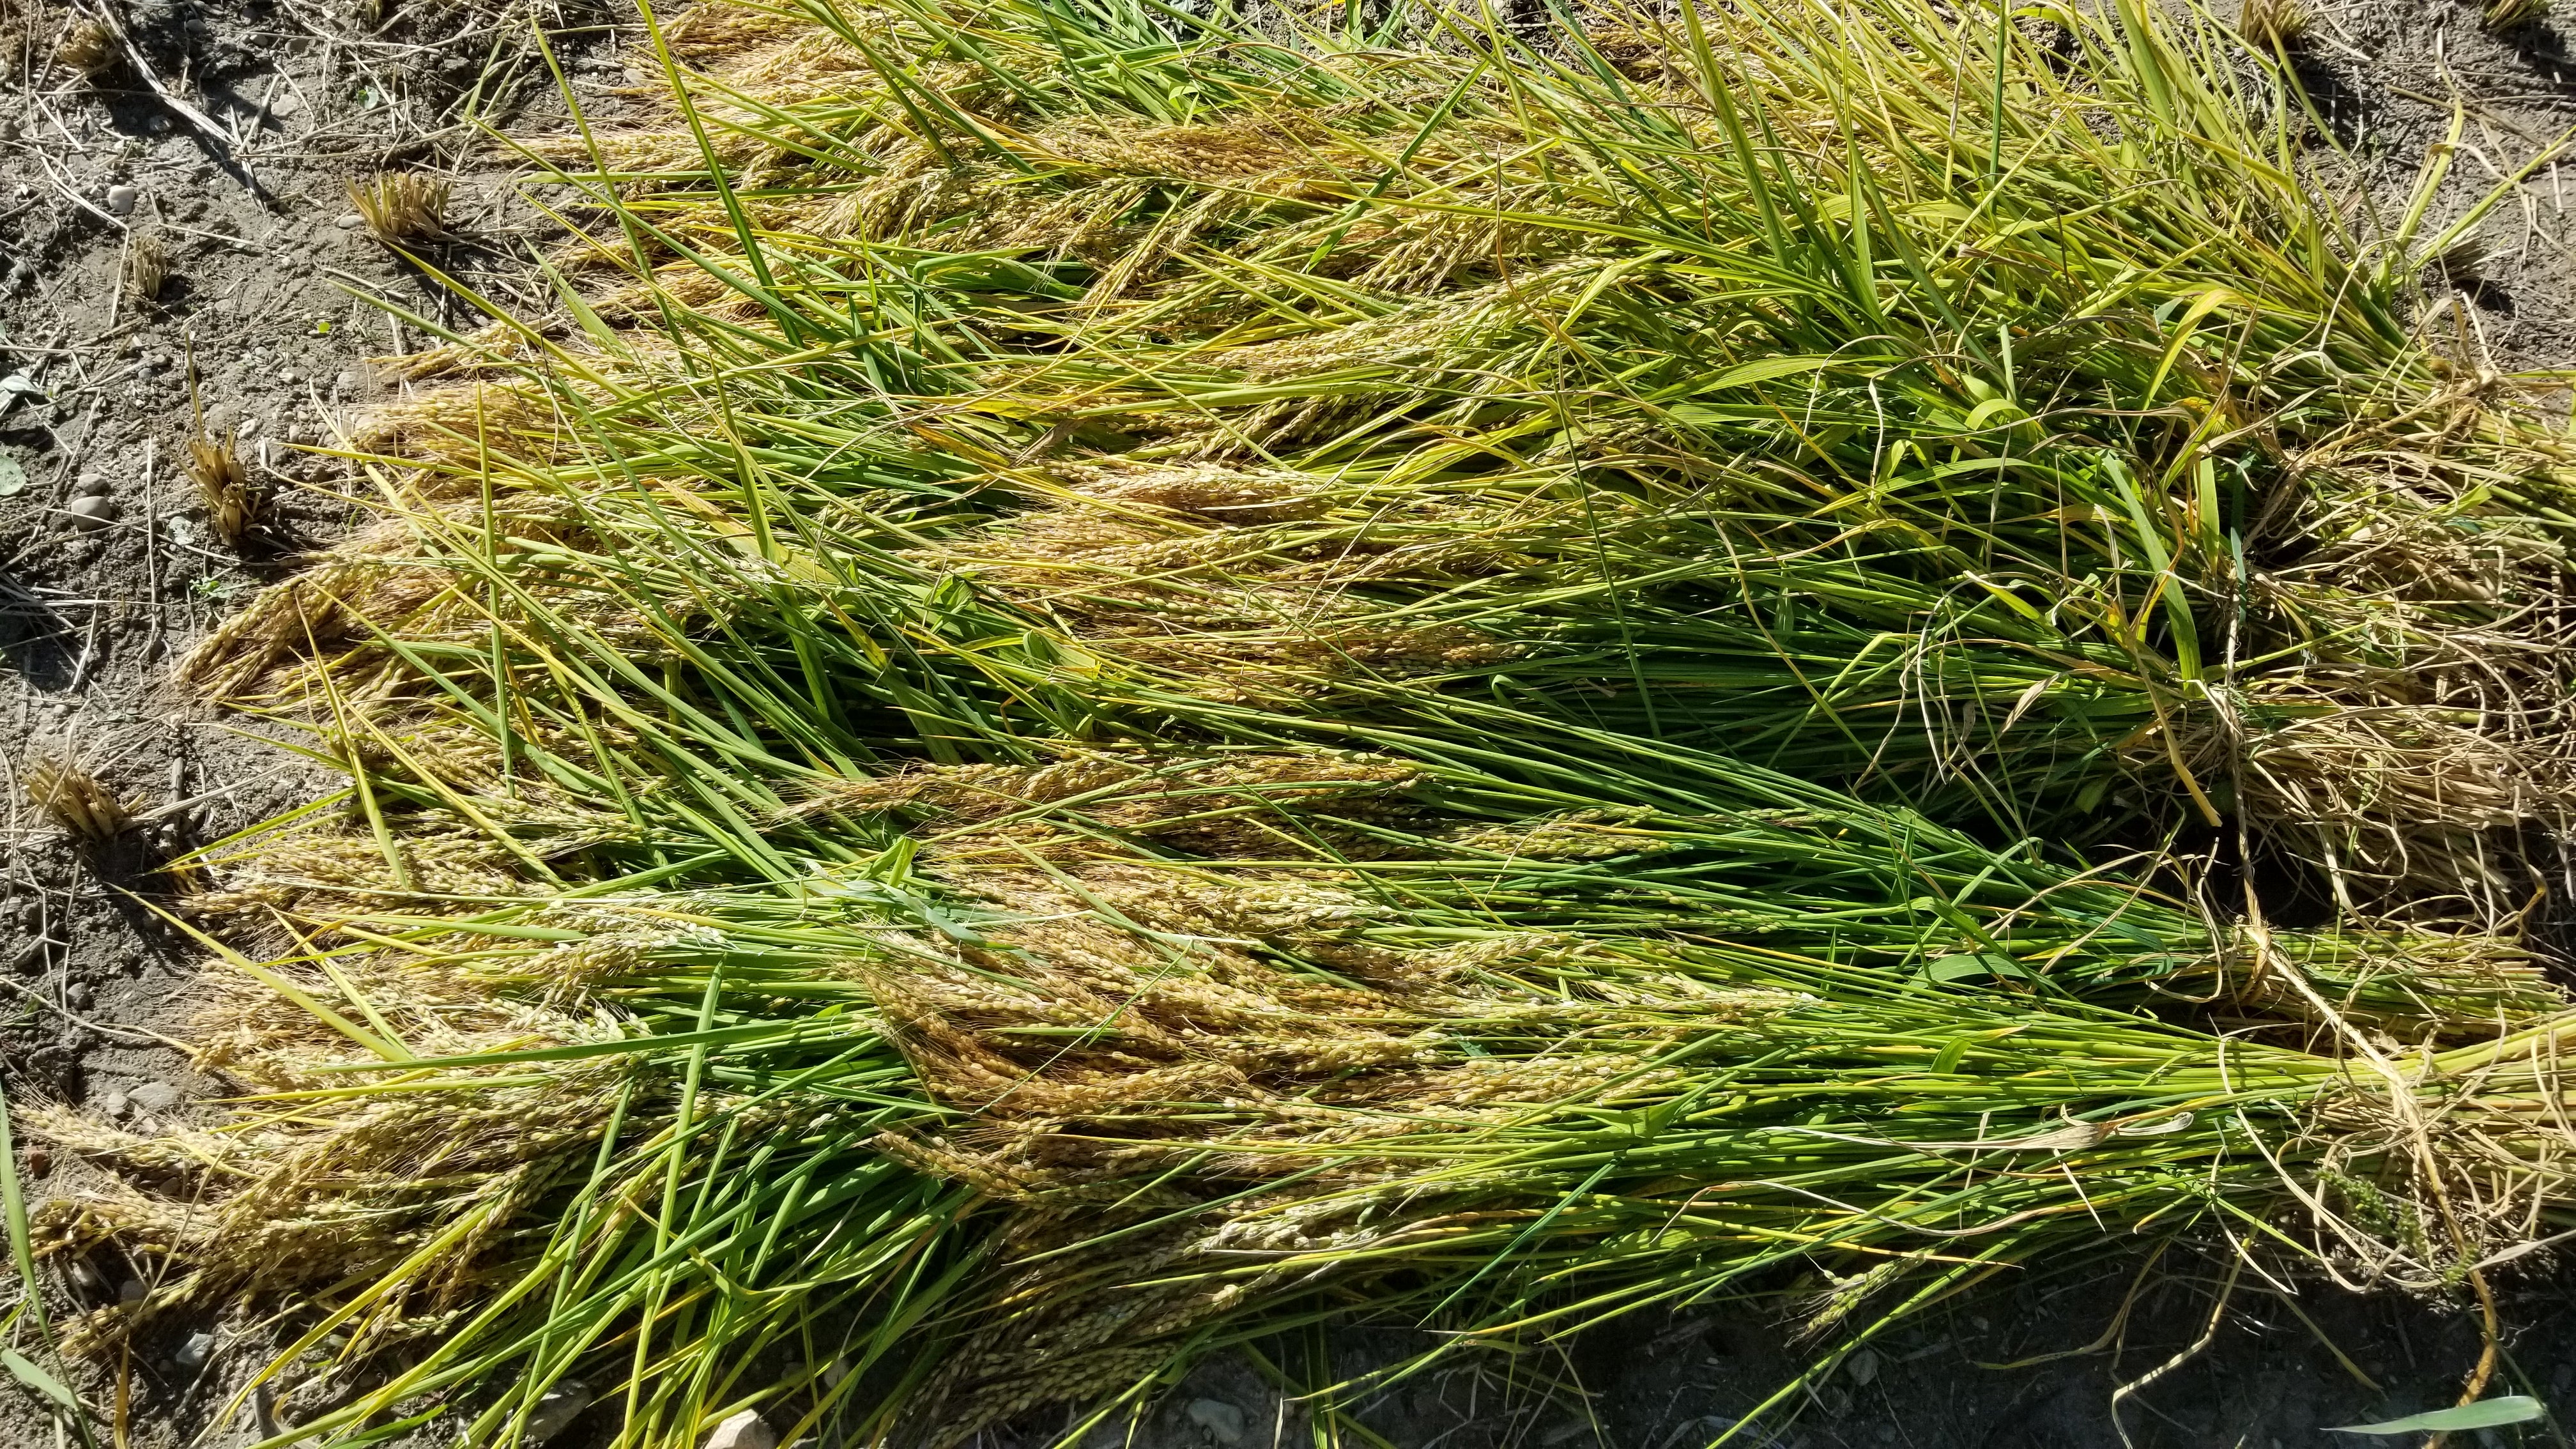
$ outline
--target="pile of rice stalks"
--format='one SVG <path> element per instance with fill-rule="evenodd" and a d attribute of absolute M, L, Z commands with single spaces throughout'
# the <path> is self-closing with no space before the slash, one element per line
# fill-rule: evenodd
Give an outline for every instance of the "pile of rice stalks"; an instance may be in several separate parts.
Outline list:
<path fill-rule="evenodd" d="M 232 619 L 185 666 L 208 693 L 310 728 L 347 790 L 199 855 L 213 977 L 203 1055 L 246 1090 L 220 1130 L 141 1136 L 53 1107 L 20 1124 L 116 1170 L 120 1186 L 46 1208 L 41 1246 L 165 1258 L 167 1290 L 77 1326 L 96 1345 L 177 1304 L 273 1304 L 300 1333 L 268 1369 L 291 1441 L 357 1442 L 437 1419 L 481 1445 L 540 1438 L 577 1406 L 617 1445 L 688 1445 L 742 1407 L 834 1443 L 950 1443 L 1049 1403 L 1115 1415 L 1206 1355 L 1334 1318 L 1440 1326 L 1448 1353 L 1566 1333 L 1629 1310 L 1761 1292 L 1806 1305 L 1822 1367 L 1912 1309 L 2017 1265 L 2154 1237 L 2222 1241 L 2353 1284 L 2455 1292 L 2576 1219 L 2559 1057 L 2576 1017 L 2524 922 L 2557 873 L 2575 780 L 2565 554 L 2576 453 L 2533 423 L 2418 264 L 2467 242 L 2487 207 L 2428 234 L 2439 163 L 2404 213 L 2362 233 L 2315 193 L 2330 170 L 2280 69 L 2201 20 L 2025 5 L 2013 27 L 1912 0 L 1624 11 L 1520 29 L 1439 10 L 1208 17 L 1100 0 L 805 5 L 702 7 L 656 38 L 672 87 L 662 122 L 530 144 L 574 239 L 547 266 L 563 310 L 452 339 L 347 451 L 380 484 L 380 521 Z M 2280 929 L 2248 881 L 2300 877 L 2325 925 Z"/>

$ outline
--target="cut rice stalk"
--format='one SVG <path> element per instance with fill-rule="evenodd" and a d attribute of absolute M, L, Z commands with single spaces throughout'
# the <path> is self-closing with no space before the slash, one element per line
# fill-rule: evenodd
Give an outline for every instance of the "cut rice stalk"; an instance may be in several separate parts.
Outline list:
<path fill-rule="evenodd" d="M 817 0 L 786 13 L 703 6 L 671 36 L 689 105 L 668 124 L 535 147 L 604 227 L 558 258 L 568 329 L 512 321 L 417 364 L 464 378 L 378 420 L 382 521 L 227 624 L 189 664 L 206 687 L 309 721 L 366 827 L 302 815 L 209 851 L 206 914 L 292 935 L 268 960 L 226 952 L 207 1056 L 255 1095 L 221 1135 L 144 1139 L 55 1111 L 30 1119 L 123 1184 L 53 1210 L 51 1240 L 170 1253 L 178 1303 L 246 1295 L 286 1313 L 296 1441 L 425 1413 L 498 1444 L 567 1376 L 609 1392 L 619 1446 L 681 1446 L 747 1403 L 796 1434 L 940 1443 L 1046 1403 L 1133 1403 L 1197 1354 L 1348 1310 L 1510 1342 L 1650 1305 L 1843 1281 L 1818 1318 L 1843 1345 L 1985 1271 L 2216 1228 L 2344 1278 L 2440 1291 L 2576 1216 L 2557 1056 L 2572 1018 L 2515 926 L 2541 853 L 2499 847 L 2565 818 L 2564 446 L 2413 335 L 2416 268 L 2476 225 L 2360 241 L 2301 189 L 2288 76 L 2202 17 L 2051 11 L 2044 34 L 1918 0 L 1598 13 L 1549 41 L 1431 10 L 1369 32 L 1074 3 L 846 9 Z M 2335 870 L 2360 919 L 2292 933 L 2219 899 L 2171 842 L 2234 824 Z"/>

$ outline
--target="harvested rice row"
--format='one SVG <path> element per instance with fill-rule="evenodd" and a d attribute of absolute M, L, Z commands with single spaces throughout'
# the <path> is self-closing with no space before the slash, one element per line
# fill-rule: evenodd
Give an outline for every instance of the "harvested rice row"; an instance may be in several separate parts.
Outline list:
<path fill-rule="evenodd" d="M 56 1109 L 23 1124 L 119 1170 L 124 1187 L 48 1209 L 47 1243 L 168 1254 L 177 1304 L 252 1296 L 302 1332 L 276 1359 L 292 1441 L 356 1442 L 429 1419 L 505 1444 L 580 1404 L 623 1445 L 691 1445 L 738 1408 L 854 1442 L 949 1442 L 1046 1403 L 1133 1408 L 1195 1358 L 1333 1316 L 1447 1326 L 1454 1353 L 1748 1289 L 1806 1300 L 1827 1359 L 1937 1295 L 2029 1261 L 2214 1231 L 2350 1282 L 2446 1291 L 2566 1225 L 2564 997 L 2515 926 L 2564 820 L 2563 443 L 2508 411 L 2509 384 L 2429 341 L 2411 266 L 2475 225 L 2359 241 L 2307 193 L 2296 97 L 2216 31 L 2127 9 L 2008 30 L 1913 2 L 1593 15 L 1540 36 L 1420 10 L 1365 28 L 1067 3 L 833 8 L 705 7 L 674 32 L 675 124 L 542 146 L 583 243 L 557 259 L 565 318 L 501 322 L 414 368 L 454 378 L 352 450 L 383 484 L 382 523 L 236 617 L 187 666 L 209 691 L 307 721 L 352 779 L 344 795 L 204 853 L 216 980 L 204 1054 L 252 1092 L 223 1131 L 141 1137 Z M 2308 861 L 2347 919 L 2284 931 L 2184 853 Z"/>

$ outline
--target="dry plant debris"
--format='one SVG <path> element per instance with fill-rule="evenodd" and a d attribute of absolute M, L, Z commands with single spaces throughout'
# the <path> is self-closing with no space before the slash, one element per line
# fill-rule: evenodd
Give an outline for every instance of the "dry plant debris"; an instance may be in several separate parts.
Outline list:
<path fill-rule="evenodd" d="M 186 663 L 208 693 L 306 721 L 351 777 L 346 813 L 298 812 L 202 856 L 201 920 L 296 950 L 214 984 L 201 1055 L 247 1094 L 223 1132 L 141 1133 L 49 1108 L 24 1127 L 115 1172 L 38 1223 L 48 1251 L 150 1250 L 176 1269 L 148 1310 L 79 1325 L 103 1349 L 168 1307 L 251 1298 L 312 1329 L 275 1366 L 303 1434 L 429 1413 L 470 1444 L 503 1444 L 572 1381 L 622 1445 L 680 1447 L 756 1395 L 783 1437 L 950 1444 L 1042 1404 L 1079 1405 L 1069 1437 L 1144 1403 L 1193 1355 L 1331 1310 L 1443 1329 L 1444 1354 L 1546 1338 L 1639 1306 L 1758 1291 L 1803 1306 L 1819 1353 L 2010 1265 L 2228 1229 L 2267 1273 L 2475 1293 L 2576 1209 L 2564 1059 L 2576 1014 L 2523 917 L 2576 821 L 2566 527 L 2576 456 L 2483 361 L 2423 344 L 2420 280 L 2500 203 L 2366 237 L 2274 157 L 2301 128 L 2284 5 L 2240 25 L 2128 5 L 2023 24 L 1922 0 L 1592 12 L 1541 48 L 1469 11 L 1273 20 L 1000 4 L 695 9 L 669 40 L 704 88 L 657 123 L 530 142 L 605 223 L 553 259 L 570 320 L 522 318 L 403 366 L 435 387 L 373 419 L 355 446 L 392 483 L 377 524 L 250 603 Z M 410 178 L 351 192 L 387 240 L 431 235 Z M 2250 867 L 2305 873 L 2326 924 L 2275 926 Z"/>

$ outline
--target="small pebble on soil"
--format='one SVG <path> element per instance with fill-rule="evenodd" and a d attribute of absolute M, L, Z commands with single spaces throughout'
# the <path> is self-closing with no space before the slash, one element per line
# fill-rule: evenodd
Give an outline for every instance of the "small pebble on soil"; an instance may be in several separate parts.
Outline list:
<path fill-rule="evenodd" d="M 1242 1443 L 1246 1437 L 1248 1425 L 1244 1412 L 1234 1404 L 1212 1399 L 1198 1399 L 1187 1407 L 1187 1415 L 1211 1440 L 1220 1445 L 1230 1446 Z"/>
<path fill-rule="evenodd" d="M 720 1422 L 706 1440 L 704 1449 L 779 1449 L 775 1430 L 754 1410 L 745 1409 Z"/>
<path fill-rule="evenodd" d="M 525 1428 L 525 1438 L 531 1442 L 544 1442 L 559 1434 L 573 1422 L 592 1401 L 594 1393 L 584 1381 L 569 1378 L 559 1380 L 545 1391 L 529 1414 Z"/>

